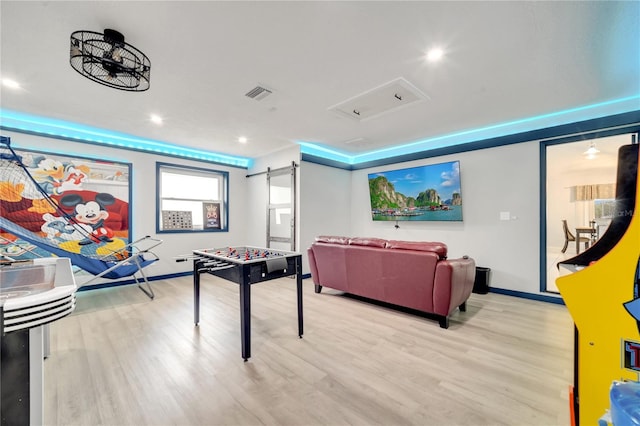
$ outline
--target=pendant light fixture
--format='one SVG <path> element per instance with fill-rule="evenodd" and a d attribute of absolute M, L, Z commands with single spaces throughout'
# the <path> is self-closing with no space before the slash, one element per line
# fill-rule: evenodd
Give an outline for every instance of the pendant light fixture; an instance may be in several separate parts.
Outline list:
<path fill-rule="evenodd" d="M 588 149 L 582 154 L 585 155 L 587 159 L 592 159 L 596 158 L 596 156 L 600 151 L 596 148 L 595 143 L 596 142 L 591 142 Z"/>

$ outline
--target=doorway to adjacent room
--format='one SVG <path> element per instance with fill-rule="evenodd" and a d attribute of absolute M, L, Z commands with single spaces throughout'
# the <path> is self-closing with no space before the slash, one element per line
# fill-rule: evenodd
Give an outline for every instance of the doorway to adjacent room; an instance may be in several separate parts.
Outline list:
<path fill-rule="evenodd" d="M 631 143 L 631 133 L 576 141 L 565 143 L 549 143 L 544 146 L 543 165 L 546 169 L 546 196 L 540 201 L 544 204 L 545 215 L 542 221 L 542 235 L 545 243 L 542 261 L 543 269 L 541 290 L 554 293 L 559 293 L 554 280 L 563 273 L 557 266 L 558 262 L 568 259 L 587 249 L 605 233 L 611 220 L 615 204 L 615 185 L 617 169 L 618 147 Z"/>

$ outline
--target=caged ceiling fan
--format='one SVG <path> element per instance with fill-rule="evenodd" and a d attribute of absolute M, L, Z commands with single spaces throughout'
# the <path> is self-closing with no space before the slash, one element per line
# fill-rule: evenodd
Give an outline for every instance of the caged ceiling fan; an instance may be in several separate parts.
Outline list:
<path fill-rule="evenodd" d="M 126 42 L 122 33 L 112 29 L 105 29 L 104 34 L 92 31 L 76 31 L 71 34 L 70 43 L 70 64 L 80 74 L 105 86 L 127 91 L 145 91 L 149 89 L 150 83 L 150 70 L 151 66 L 149 58 L 139 50 Z"/>

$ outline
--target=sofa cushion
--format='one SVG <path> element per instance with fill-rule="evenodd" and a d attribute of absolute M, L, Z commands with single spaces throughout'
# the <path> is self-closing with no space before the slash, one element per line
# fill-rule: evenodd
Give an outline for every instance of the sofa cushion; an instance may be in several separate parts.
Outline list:
<path fill-rule="evenodd" d="M 315 238 L 315 241 L 319 242 L 336 244 L 340 244 L 347 245 L 349 242 L 349 237 L 333 236 L 319 236 Z"/>
<path fill-rule="evenodd" d="M 386 245 L 386 248 L 393 249 L 411 250 L 420 251 L 424 251 L 433 252 L 437 254 L 441 259 L 446 259 L 448 249 L 445 243 L 437 242 L 423 242 L 411 241 L 389 240 Z"/>
<path fill-rule="evenodd" d="M 387 240 L 378 238 L 350 238 L 349 241 L 349 245 L 354 245 L 374 247 L 384 248 L 387 244 Z"/>

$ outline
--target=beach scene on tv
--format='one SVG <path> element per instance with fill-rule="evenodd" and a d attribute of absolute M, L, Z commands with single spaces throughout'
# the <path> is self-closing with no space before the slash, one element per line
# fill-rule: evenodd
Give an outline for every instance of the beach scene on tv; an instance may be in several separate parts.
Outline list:
<path fill-rule="evenodd" d="M 371 204 L 372 220 L 389 221 L 462 221 L 462 203 L 459 161 L 449 162 L 404 169 L 373 173 L 368 175 Z"/>

